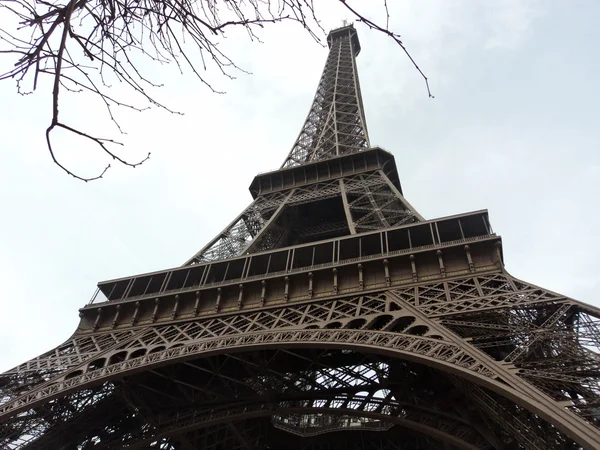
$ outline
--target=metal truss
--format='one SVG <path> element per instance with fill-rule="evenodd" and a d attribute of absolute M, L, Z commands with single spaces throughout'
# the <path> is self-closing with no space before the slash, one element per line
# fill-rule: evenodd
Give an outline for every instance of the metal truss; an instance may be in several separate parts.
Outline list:
<path fill-rule="evenodd" d="M 342 430 L 378 432 L 386 432 L 396 425 L 411 430 L 426 430 L 438 439 L 457 443 L 460 448 L 491 448 L 485 439 L 463 420 L 453 415 L 438 402 L 427 407 L 420 406 L 417 400 L 409 397 L 403 402 L 396 401 L 389 390 L 382 389 L 381 384 L 391 371 L 384 363 L 364 360 L 364 356 L 353 354 L 338 362 L 325 352 L 314 353 L 279 351 L 271 354 L 259 353 L 236 356 L 227 355 L 222 358 L 195 362 L 187 365 L 197 378 L 206 373 L 207 385 L 191 385 L 184 380 L 180 368 L 159 369 L 150 372 L 155 379 L 131 380 L 120 386 L 111 403 L 115 410 L 101 418 L 121 417 L 127 427 L 133 427 L 126 437 L 114 433 L 115 421 L 111 420 L 112 430 L 95 429 L 94 424 L 103 423 L 96 415 L 107 411 L 90 409 L 82 411 L 77 417 L 79 423 L 86 423 L 85 427 L 73 428 L 77 423 L 65 421 L 45 433 L 43 443 L 32 441 L 25 448 L 37 448 L 52 444 L 52 448 L 61 448 L 60 441 L 74 439 L 73 429 L 91 431 L 100 435 L 85 441 L 94 442 L 102 448 L 145 447 L 153 443 L 178 442 L 177 448 L 186 448 L 176 436 L 202 428 L 225 424 L 234 425 L 245 419 L 266 416 L 276 428 L 306 437 L 306 429 L 310 427 L 311 435 L 322 435 Z M 288 373 L 279 370 L 294 360 L 303 367 L 302 378 L 291 380 Z M 219 409 L 191 407 L 190 402 L 199 398 L 213 402 L 219 399 L 224 402 Z M 241 402 L 230 400 L 249 390 L 261 396 Z M 267 400 L 275 390 L 281 393 L 277 401 Z M 137 406 L 129 411 L 123 405 L 134 401 Z M 238 434 L 248 435 L 248 430 L 238 428 Z M 166 383 L 156 390 L 158 379 Z M 382 425 L 381 418 L 393 422 Z M 235 372 L 230 364 L 235 364 Z"/>
<path fill-rule="evenodd" d="M 283 247 L 290 244 L 288 237 L 292 235 L 305 238 L 310 236 L 317 241 L 324 232 L 338 231 L 345 234 L 369 231 L 417 222 L 424 219 L 407 201 L 381 170 L 356 175 L 312 184 L 282 192 L 273 193 L 259 196 L 216 237 L 185 264 L 192 264 L 230 258 L 250 253 Z M 340 217 L 337 222 L 326 222 L 314 227 L 300 227 L 285 215 L 292 207 L 338 197 L 343 204 L 345 215 Z"/>
<path fill-rule="evenodd" d="M 258 197 L 220 233 L 187 262 L 186 264 L 194 264 L 200 262 L 224 259 L 243 254 L 247 249 L 253 240 L 261 231 L 264 227 L 285 202 L 287 195 L 280 193 L 274 193 Z"/>
<path fill-rule="evenodd" d="M 330 47 L 329 55 L 311 107 L 304 125 L 292 149 L 281 167 L 286 167 L 303 164 L 313 161 L 361 151 L 369 147 L 369 142 L 358 78 L 355 57 L 360 49 L 355 29 L 351 26 L 332 32 L 328 40 Z"/>
<path fill-rule="evenodd" d="M 376 173 L 358 175 L 353 179 L 340 181 L 346 197 L 351 217 L 351 224 L 355 232 L 362 232 L 402 225 L 419 221 L 424 219 L 408 203 L 383 173 L 380 171 Z"/>
<path fill-rule="evenodd" d="M 273 416 L 272 421 L 276 428 L 303 437 L 312 436 L 339 431 L 363 431 L 386 432 L 395 424 L 412 429 L 420 429 L 427 428 L 431 435 L 466 448 L 492 448 L 484 439 L 467 424 L 449 415 L 443 415 L 439 412 L 425 411 L 408 404 L 401 404 L 392 400 L 391 393 L 382 398 L 375 398 L 371 395 L 353 395 L 340 393 L 333 399 L 329 397 L 298 400 L 287 400 L 270 403 L 247 404 L 238 408 L 230 407 L 219 412 L 191 410 L 185 413 L 181 412 L 174 416 L 162 418 L 159 428 L 139 430 L 137 434 L 128 436 L 126 441 L 117 438 L 113 443 L 106 442 L 106 448 L 121 448 L 132 440 L 137 448 L 153 442 L 163 434 L 168 435 L 220 423 L 235 423 L 244 418 L 254 418 L 262 416 Z M 389 423 L 382 423 L 380 418 L 385 418 Z"/>
<path fill-rule="evenodd" d="M 516 279 L 501 271 L 346 298 L 339 297 L 240 313 L 138 328 L 117 333 L 97 333 L 74 337 L 64 345 L 2 375 L 2 394 L 0 443 L 9 448 L 49 448 L 62 448 L 60 442 L 96 442 L 95 448 L 120 448 L 124 446 L 158 446 L 170 441 L 174 448 L 186 448 L 181 437 L 201 429 L 255 420 L 269 420 L 269 426 L 302 440 L 360 428 L 361 432 L 386 434 L 399 427 L 460 448 L 502 448 L 507 443 L 524 449 L 561 448 L 573 440 L 589 448 L 598 435 L 600 315 L 595 309 Z M 80 421 L 88 424 L 81 435 L 70 433 Z M 106 419 L 121 416 L 120 429 L 111 421 Z"/>
<path fill-rule="evenodd" d="M 525 411 L 514 405 L 508 406 L 498 399 L 491 393 L 486 391 L 478 386 L 463 379 L 452 377 L 452 381 L 458 386 L 480 411 L 485 412 L 487 424 L 490 428 L 494 425 L 500 429 L 500 433 L 502 440 L 505 444 L 510 444 L 525 449 L 537 449 L 552 448 L 557 445 L 550 445 L 548 437 L 542 438 L 532 425 L 537 427 L 545 425 L 540 422 L 532 421 Z M 544 427 L 546 430 L 555 435 L 556 440 L 554 444 L 562 445 L 563 438 L 555 430 L 549 427 Z"/>

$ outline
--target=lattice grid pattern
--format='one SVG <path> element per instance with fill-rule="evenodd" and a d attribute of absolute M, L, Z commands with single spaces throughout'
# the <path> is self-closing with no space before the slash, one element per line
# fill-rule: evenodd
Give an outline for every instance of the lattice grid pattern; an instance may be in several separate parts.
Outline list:
<path fill-rule="evenodd" d="M 352 35 L 357 32 L 350 26 L 344 35 L 339 35 L 333 40 L 320 82 L 306 121 L 293 147 L 282 166 L 287 167 L 364 150 L 369 147 L 369 143 L 357 73 Z"/>
<path fill-rule="evenodd" d="M 166 324 L 115 333 L 102 333 L 76 337 L 57 349 L 3 374 L 2 395 L 0 441 L 12 448 L 47 448 L 50 442 L 96 442 L 97 448 L 120 448 L 126 439 L 134 445 L 167 445 L 185 449 L 184 438 L 193 432 L 207 439 L 197 428 L 205 423 L 207 434 L 223 423 L 244 423 L 251 418 L 268 417 L 271 426 L 298 437 L 327 435 L 346 426 L 385 434 L 399 428 L 427 430 L 426 436 L 466 448 L 499 448 L 500 443 L 514 442 L 515 448 L 552 448 L 570 442 L 563 433 L 524 407 L 450 370 L 465 371 L 499 389 L 518 389 L 524 381 L 531 390 L 532 399 L 542 400 L 575 423 L 586 423 L 597 431 L 598 377 L 598 350 L 600 346 L 600 314 L 577 302 L 497 272 L 366 295 L 295 304 L 250 312 Z M 360 352 L 362 347 L 415 355 L 421 363 Z M 106 430 L 105 417 L 129 417 L 116 429 Z M 490 434 L 480 434 L 481 420 L 499 428 Z M 242 427 L 237 433 L 223 432 L 231 441 L 251 432 Z M 455 393 L 448 397 L 430 390 L 435 384 Z M 88 424 L 80 434 L 70 432 L 79 422 Z M 335 350 L 337 342 L 355 350 Z M 244 399 L 242 409 L 227 404 Z M 447 402 L 452 402 L 454 412 L 447 417 Z M 31 378 L 37 371 L 46 373 L 44 378 Z M 504 369 L 507 361 L 520 370 Z M 451 305 L 442 314 L 438 304 Z M 308 349 L 317 342 L 324 350 Z"/>

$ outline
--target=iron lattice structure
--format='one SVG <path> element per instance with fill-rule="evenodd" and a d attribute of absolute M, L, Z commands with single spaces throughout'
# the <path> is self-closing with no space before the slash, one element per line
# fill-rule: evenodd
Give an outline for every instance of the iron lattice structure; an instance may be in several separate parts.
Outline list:
<path fill-rule="evenodd" d="M 500 237 L 492 231 L 486 210 L 431 220 L 422 218 L 403 197 L 393 157 L 387 151 L 369 146 L 355 62 L 360 46 L 353 26 L 334 30 L 329 36 L 330 54 L 304 128 L 280 170 L 256 176 L 250 187 L 254 200 L 238 217 L 182 267 L 102 282 L 92 301 L 81 309 L 78 329 L 63 345 L 0 375 L 0 448 L 49 449 L 114 449 L 118 448 L 322 450 L 447 449 L 600 449 L 600 310 L 512 277 L 504 268 Z"/>

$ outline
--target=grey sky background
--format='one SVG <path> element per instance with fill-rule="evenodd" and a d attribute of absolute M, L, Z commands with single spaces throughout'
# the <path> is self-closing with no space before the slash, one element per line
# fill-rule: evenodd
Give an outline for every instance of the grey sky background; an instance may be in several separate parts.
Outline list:
<path fill-rule="evenodd" d="M 430 218 L 487 208 L 495 231 L 503 237 L 506 267 L 514 276 L 599 306 L 598 245 L 600 177 L 600 26 L 600 2 L 537 0 L 394 0 L 390 3 L 393 28 L 400 31 L 413 55 L 430 78 L 435 99 L 428 99 L 424 84 L 405 56 L 391 41 L 356 24 L 362 46 L 358 66 L 371 143 L 394 153 L 405 195 L 424 217 Z M 297 26 L 275 25 L 261 32 L 262 44 L 249 42 L 242 33 L 232 33 L 223 43 L 239 66 L 253 73 L 230 81 L 211 71 L 208 77 L 217 89 L 228 91 L 226 95 L 213 94 L 188 73 L 182 77 L 174 67 L 148 67 L 155 80 L 165 84 L 155 95 L 185 116 L 176 116 L 156 109 L 142 113 L 118 112 L 126 131 L 124 155 L 133 160 L 151 151 L 152 158 L 136 170 L 115 166 L 103 180 L 85 184 L 67 176 L 50 162 L 43 135 L 51 117 L 50 88 L 44 84 L 34 96 L 18 97 L 11 82 L 0 82 L 0 200 L 2 207 L 0 226 L 0 372 L 66 341 L 78 324 L 78 309 L 87 303 L 98 281 L 181 265 L 251 202 L 247 187 L 256 173 L 279 167 L 293 144 L 314 95 L 327 52 Z M 95 148 L 71 136 L 57 135 L 61 160 L 83 175 L 93 175 L 108 162 Z M 74 123 L 117 137 L 99 104 L 81 95 L 63 100 L 60 113 Z M 320 2 L 325 30 L 339 26 L 347 15 L 332 1 Z M 375 7 L 372 16 L 380 18 L 381 6 Z"/>

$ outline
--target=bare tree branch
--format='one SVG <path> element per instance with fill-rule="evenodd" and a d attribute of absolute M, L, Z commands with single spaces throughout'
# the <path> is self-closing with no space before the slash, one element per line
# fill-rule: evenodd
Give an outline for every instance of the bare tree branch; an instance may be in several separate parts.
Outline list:
<path fill-rule="evenodd" d="M 424 73 L 413 58 L 402 41 L 400 35 L 389 30 L 388 26 L 389 24 L 389 12 L 387 6 L 387 1 L 385 0 L 384 3 L 386 14 L 386 27 L 383 27 L 364 17 L 347 3 L 346 0 L 340 0 L 344 5 L 355 17 L 358 21 L 363 23 L 371 29 L 378 31 L 390 37 L 398 44 L 422 77 L 424 79 L 429 97 L 434 98 L 431 92 L 427 76 Z"/>
<path fill-rule="evenodd" d="M 267 25 L 285 22 L 299 23 L 315 41 L 322 42 L 325 34 L 312 0 L 0 0 L 0 5 L 11 18 L 18 20 L 16 29 L 0 29 L 0 57 L 13 63 L 12 68 L 0 73 L 0 80 L 16 79 L 18 93 L 26 95 L 38 89 L 40 77 L 49 77 L 52 82 L 52 118 L 46 132 L 47 147 L 53 162 L 68 174 L 83 181 L 100 179 L 110 167 L 110 163 L 96 175 L 87 177 L 76 174 L 57 159 L 51 138 L 53 130 L 59 128 L 96 144 L 106 156 L 126 166 L 135 167 L 145 162 L 151 154 L 137 162 L 129 162 L 111 149 L 123 145 L 112 139 L 101 138 L 61 121 L 59 114 L 60 93 L 87 93 L 100 98 L 119 133 L 124 133 L 112 110 L 114 106 L 141 111 L 153 106 L 178 114 L 152 96 L 149 89 L 161 86 L 142 73 L 142 60 L 158 64 L 174 63 L 182 73 L 186 65 L 197 78 L 213 92 L 221 93 L 212 86 L 204 74 L 215 69 L 222 75 L 231 78 L 236 71 L 243 71 L 219 47 L 220 40 L 230 28 L 244 28 L 251 40 L 260 42 L 257 31 Z M 386 25 L 379 25 L 348 4 L 346 0 L 338 0 L 351 13 L 355 20 L 392 38 L 401 48 L 425 81 L 428 93 L 432 97 L 427 78 L 405 47 L 398 34 L 389 29 L 389 15 L 387 0 L 382 1 Z M 140 104 L 127 103 L 115 97 L 111 80 L 119 82 L 136 95 Z"/>

